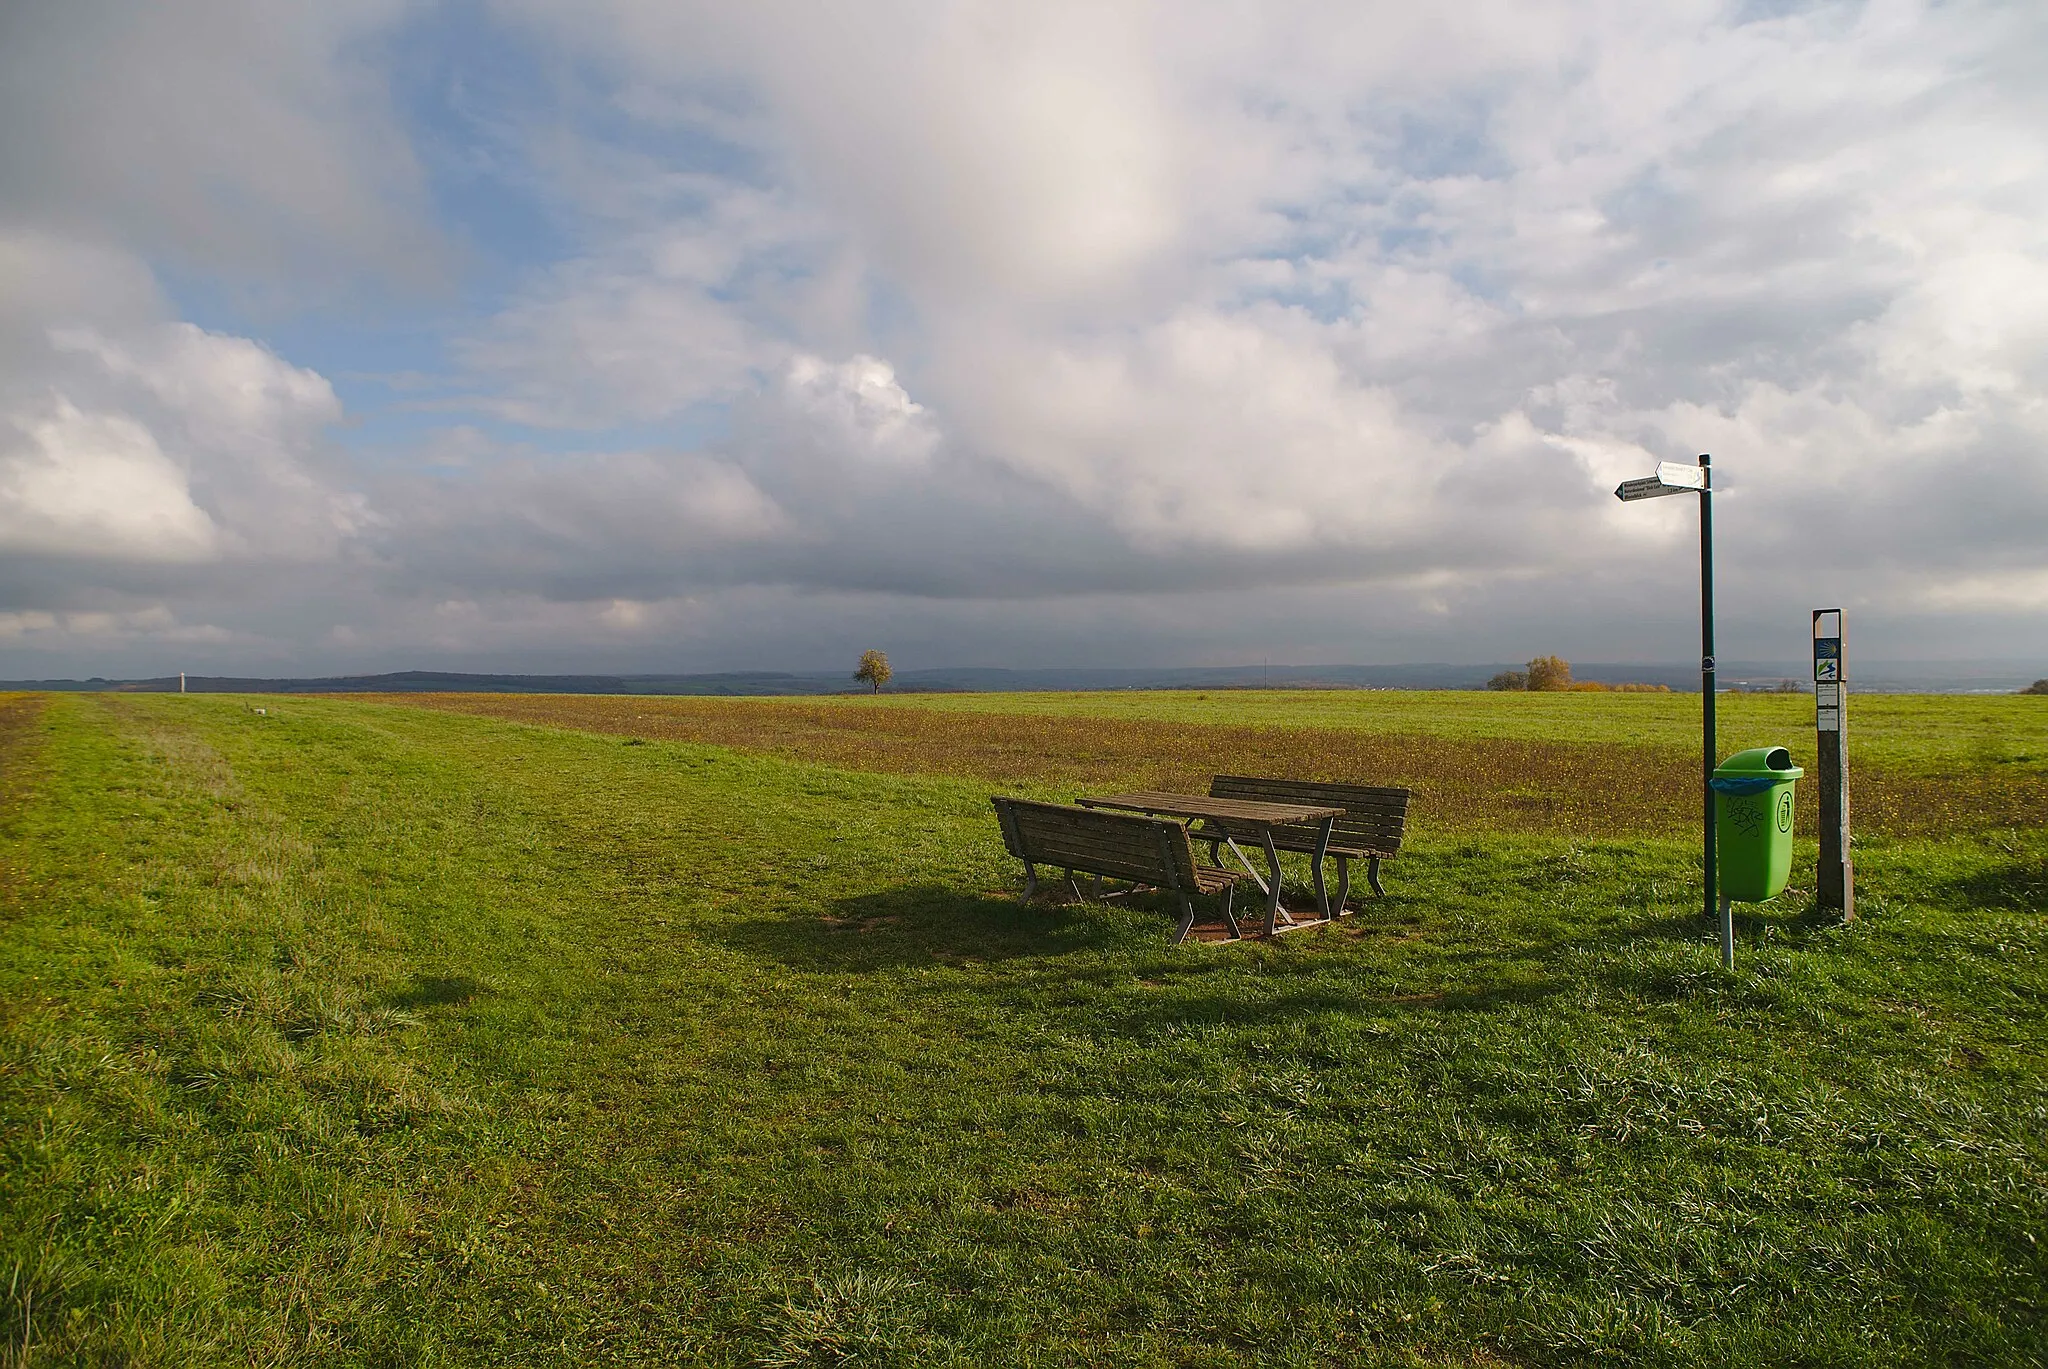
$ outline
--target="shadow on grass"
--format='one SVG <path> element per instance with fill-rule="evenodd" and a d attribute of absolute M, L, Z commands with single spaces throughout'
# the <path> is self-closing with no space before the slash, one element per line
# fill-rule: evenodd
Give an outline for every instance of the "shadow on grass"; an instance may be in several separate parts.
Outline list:
<path fill-rule="evenodd" d="M 415 978 L 411 983 L 393 991 L 384 998 L 387 1007 L 409 1010 L 466 1003 L 485 991 L 480 983 L 466 976 L 431 976 Z"/>
<path fill-rule="evenodd" d="M 1061 955 L 1108 946 L 1115 938 L 1113 926 L 1083 905 L 1028 904 L 1011 895 L 970 893 L 944 885 L 921 884 L 832 900 L 823 916 L 794 915 L 739 921 L 705 930 L 703 935 L 733 949 L 772 960 L 795 969 L 816 972 L 851 972 Z"/>
<path fill-rule="evenodd" d="M 1141 1040 L 1188 1030 L 1214 1027 L 1257 1028 L 1309 1021 L 1337 1013 L 1352 1019 L 1387 1018 L 1421 1013 L 1488 1014 L 1541 1003 L 1561 991 L 1559 983 L 1524 979 L 1491 984 L 1473 984 L 1419 992 L 1377 993 L 1336 984 L 1320 984 L 1277 992 L 1262 991 L 1257 985 L 1235 985 L 1220 991 L 1178 996 L 1116 1016 L 1111 1034 Z"/>
<path fill-rule="evenodd" d="M 1944 882 L 1941 886 L 1944 892 L 1971 907 L 2009 909 L 2039 912 L 2048 911 L 2048 856 L 2030 855 L 2005 861 Z"/>

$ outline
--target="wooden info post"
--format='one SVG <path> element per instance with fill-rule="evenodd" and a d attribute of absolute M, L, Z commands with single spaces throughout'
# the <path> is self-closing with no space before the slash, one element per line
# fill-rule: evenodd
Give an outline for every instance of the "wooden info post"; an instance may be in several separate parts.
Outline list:
<path fill-rule="evenodd" d="M 1846 734 L 1847 685 L 1843 610 L 1833 608 L 1812 610 L 1820 823 L 1817 901 L 1819 907 L 1840 912 L 1845 922 L 1854 917 L 1854 884 L 1850 832 L 1850 805 Z"/>

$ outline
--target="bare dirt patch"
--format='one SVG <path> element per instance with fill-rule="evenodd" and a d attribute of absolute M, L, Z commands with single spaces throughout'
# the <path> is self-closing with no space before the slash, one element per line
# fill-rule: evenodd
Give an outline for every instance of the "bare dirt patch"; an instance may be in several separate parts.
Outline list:
<path fill-rule="evenodd" d="M 1215 773 L 1256 774 L 1407 786 L 1417 791 L 1415 820 L 1437 830 L 1592 836 L 1679 832 L 1698 822 L 1700 781 L 1696 755 L 1676 748 L 1512 739 L 1370 734 L 1334 729 L 1194 724 L 1132 719 L 1075 718 L 763 700 L 613 696 L 424 694 L 374 697 L 376 701 L 638 738 L 706 743 L 860 770 L 978 778 L 996 785 L 1069 786 L 1078 793 L 1135 787 L 1202 792 Z M 1858 831 L 1903 836 L 2048 825 L 2048 788 L 2031 775 L 2007 775 L 1990 768 L 1921 773 L 1865 768 L 1854 780 Z M 1816 785 L 1801 785 L 1802 831 L 1813 831 Z"/>

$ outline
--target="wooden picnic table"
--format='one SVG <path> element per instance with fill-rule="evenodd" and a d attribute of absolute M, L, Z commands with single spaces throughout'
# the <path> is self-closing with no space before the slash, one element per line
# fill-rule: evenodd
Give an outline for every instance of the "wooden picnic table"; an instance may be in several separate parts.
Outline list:
<path fill-rule="evenodd" d="M 1268 896 L 1267 935 L 1276 935 L 1283 917 L 1290 926 L 1299 925 L 1281 906 L 1281 869 L 1273 838 L 1274 828 L 1292 825 L 1316 825 L 1320 831 L 1312 856 L 1313 879 L 1321 917 L 1326 921 L 1331 915 L 1324 875 L 1324 860 L 1335 821 L 1345 813 L 1345 808 L 1231 799 L 1157 791 L 1133 791 L 1116 794 L 1076 798 L 1077 805 L 1092 808 L 1106 808 L 1208 823 L 1220 832 L 1256 835 L 1264 849 L 1271 878 L 1270 885 L 1256 873 L 1232 834 L 1221 837 Z"/>

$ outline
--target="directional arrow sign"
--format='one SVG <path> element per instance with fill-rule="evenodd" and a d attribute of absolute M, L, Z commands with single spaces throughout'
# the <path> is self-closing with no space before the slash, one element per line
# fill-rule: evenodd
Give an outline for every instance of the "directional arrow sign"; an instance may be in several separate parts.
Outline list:
<path fill-rule="evenodd" d="M 1656 479 L 1663 484 L 1684 489 L 1701 490 L 1706 488 L 1707 469 L 1693 464 L 1670 462 L 1660 462 L 1656 471 Z"/>
<path fill-rule="evenodd" d="M 1658 477 L 1653 476 L 1626 481 L 1615 487 L 1616 498 L 1626 502 L 1690 492 L 1692 487 L 1679 486 L 1668 484 Z"/>

